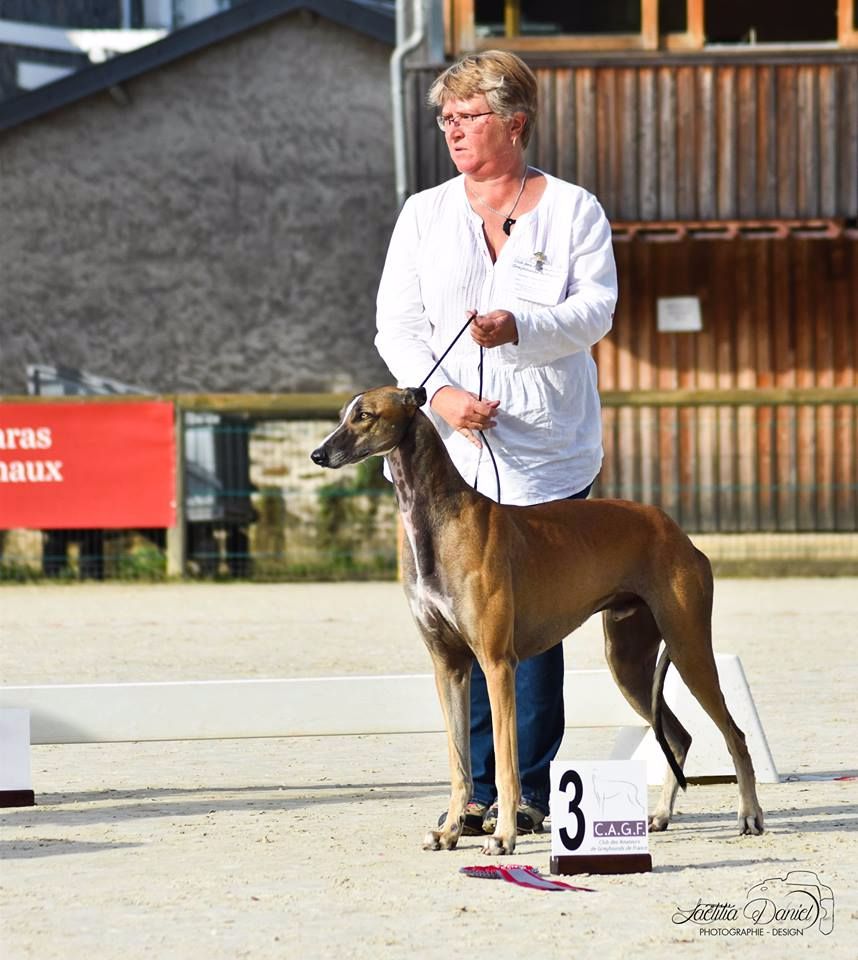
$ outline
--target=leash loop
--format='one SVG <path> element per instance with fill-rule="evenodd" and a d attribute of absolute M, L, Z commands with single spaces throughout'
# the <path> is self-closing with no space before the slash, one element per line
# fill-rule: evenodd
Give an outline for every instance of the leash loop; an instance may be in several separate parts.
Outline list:
<path fill-rule="evenodd" d="M 480 430 L 479 434 L 490 456 L 495 473 L 497 488 L 497 503 L 501 502 L 500 482 L 499 471 L 495 457 L 484 431 Z M 480 344 L 479 375 L 479 390 L 478 399 L 482 401 L 483 393 L 483 371 L 484 347 Z M 479 468 L 479 461 L 478 459 L 477 471 L 473 485 L 473 489 L 477 491 Z"/>
<path fill-rule="evenodd" d="M 423 388 L 470 325 L 477 314 L 477 311 L 471 311 L 466 322 L 456 335 L 418 387 Z M 484 432 L 480 429 L 478 432 L 490 456 L 496 477 L 497 491 L 497 502 L 501 503 L 501 496 L 499 470 L 494 454 Z M 478 368 L 479 372 L 479 388 L 478 399 L 482 401 L 483 387 L 483 370 L 484 348 L 480 345 L 480 356 Z M 478 460 L 477 471 L 472 488 L 477 491 L 478 485 L 479 462 Z"/>

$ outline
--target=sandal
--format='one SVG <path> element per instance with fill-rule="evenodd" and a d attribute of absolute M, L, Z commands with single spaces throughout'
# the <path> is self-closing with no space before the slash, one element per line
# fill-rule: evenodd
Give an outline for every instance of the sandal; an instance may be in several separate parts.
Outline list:
<path fill-rule="evenodd" d="M 543 811 L 523 801 L 518 805 L 516 813 L 516 826 L 518 835 L 537 833 L 543 833 L 543 825 L 546 815 Z M 498 816 L 498 804 L 494 803 L 485 814 L 482 823 L 482 828 L 485 833 L 491 834 L 495 832 Z"/>
<path fill-rule="evenodd" d="M 488 810 L 488 806 L 472 800 L 466 806 L 461 832 L 461 836 L 482 836 L 484 831 L 484 818 Z M 447 816 L 447 810 L 440 815 L 438 822 L 438 827 L 442 828 Z"/>

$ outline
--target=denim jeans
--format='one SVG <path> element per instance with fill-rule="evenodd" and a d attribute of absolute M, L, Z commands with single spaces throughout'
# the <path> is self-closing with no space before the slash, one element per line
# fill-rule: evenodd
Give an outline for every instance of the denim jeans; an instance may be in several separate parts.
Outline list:
<path fill-rule="evenodd" d="M 564 733 L 565 721 L 563 691 L 564 669 L 563 647 L 561 643 L 541 654 L 523 661 L 518 666 L 515 683 L 520 779 L 523 800 L 548 814 L 550 793 L 549 768 L 559 749 Z M 473 666 L 471 681 L 471 718 L 470 735 L 474 800 L 490 806 L 496 800 L 494 751 L 490 706 L 485 676 L 476 661 Z M 588 486 L 567 499 L 586 499 L 592 487 Z"/>

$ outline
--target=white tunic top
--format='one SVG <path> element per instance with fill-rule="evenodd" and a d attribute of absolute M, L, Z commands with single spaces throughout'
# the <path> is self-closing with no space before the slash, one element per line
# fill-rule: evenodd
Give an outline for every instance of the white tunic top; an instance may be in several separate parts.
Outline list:
<path fill-rule="evenodd" d="M 520 216 L 494 264 L 483 236 L 482 219 L 467 202 L 464 175 L 410 197 L 402 209 L 392 235 L 378 293 L 376 347 L 400 386 L 418 387 L 474 310 L 482 314 L 498 308 L 514 313 L 520 342 L 484 350 L 482 398 L 500 401 L 496 427 L 485 432 L 499 467 L 502 503 L 529 504 L 567 497 L 592 483 L 602 463 L 601 424 L 596 368 L 589 348 L 609 331 L 618 292 L 610 226 L 595 196 L 579 187 L 545 174 L 547 186 L 536 208 Z M 433 419 L 460 473 L 483 493 L 497 499 L 497 485 L 491 459 L 426 406 L 426 411 Z M 429 400 L 442 385 L 454 385 L 478 395 L 480 348 L 466 331 L 425 386 Z M 547 276 L 566 275 L 544 301 L 546 288 L 524 289 L 519 278 L 541 260 Z"/>

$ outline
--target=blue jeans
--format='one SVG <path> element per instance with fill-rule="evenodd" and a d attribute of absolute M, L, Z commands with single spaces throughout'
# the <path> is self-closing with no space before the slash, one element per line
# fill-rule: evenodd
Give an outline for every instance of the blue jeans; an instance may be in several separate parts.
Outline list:
<path fill-rule="evenodd" d="M 564 669 L 562 642 L 543 653 L 521 662 L 516 672 L 516 696 L 519 761 L 522 799 L 548 814 L 550 788 L 549 767 L 558 752 L 564 733 L 565 721 L 563 691 Z M 473 781 L 473 799 L 482 804 L 491 805 L 496 800 L 495 763 L 490 706 L 485 676 L 476 661 L 473 666 L 471 681 L 471 719 L 470 734 Z M 589 495 L 591 484 L 567 499 L 584 499 Z"/>

